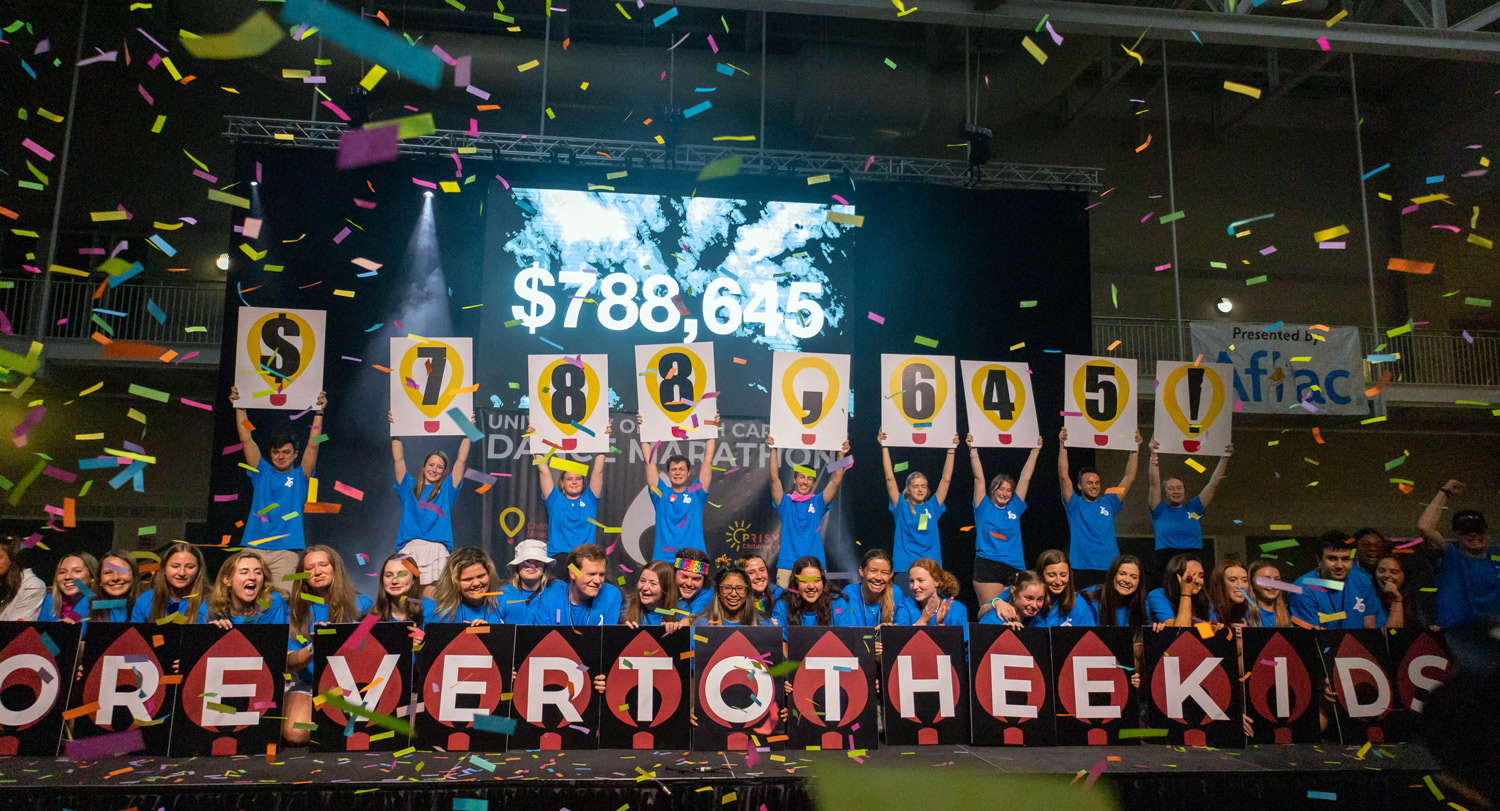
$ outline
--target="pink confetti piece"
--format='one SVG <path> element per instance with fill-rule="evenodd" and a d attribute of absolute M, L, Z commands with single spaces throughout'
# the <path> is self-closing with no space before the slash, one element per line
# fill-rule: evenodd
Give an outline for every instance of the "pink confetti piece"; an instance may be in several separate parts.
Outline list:
<path fill-rule="evenodd" d="M 1059 414 L 1064 417 L 1079 417 L 1083 416 L 1082 412 L 1060 411 Z"/>
<path fill-rule="evenodd" d="M 1156 214 L 1153 210 L 1146 215 L 1141 218 L 1140 222 L 1144 223 Z"/>
<path fill-rule="evenodd" d="M 716 43 L 712 34 L 707 35 L 707 40 L 711 47 L 714 54 L 718 54 L 718 48 Z"/>
<path fill-rule="evenodd" d="M 1159 272 L 1166 269 L 1170 269 L 1172 267 L 1171 263 L 1167 263 L 1155 267 L 1155 271 Z"/>
<path fill-rule="evenodd" d="M 192 174 L 205 180 L 211 183 L 216 183 L 218 178 L 199 169 L 194 169 Z"/>
<path fill-rule="evenodd" d="M 302 82 L 305 84 L 326 84 L 327 80 L 327 76 L 310 76 L 308 77 L 302 77 Z"/>
<path fill-rule="evenodd" d="M 868 157 L 868 158 L 863 168 L 863 172 L 868 172 L 870 168 L 873 164 L 875 159 L 873 155 Z"/>
<path fill-rule="evenodd" d="M 200 354 L 198 350 L 188 353 L 177 358 L 173 363 L 179 364 Z"/>
<path fill-rule="evenodd" d="M 690 32 L 685 34 L 678 40 L 670 46 L 667 50 L 672 51 L 688 38 L 691 34 Z"/>
<path fill-rule="evenodd" d="M 113 62 L 117 61 L 118 55 L 118 51 L 110 51 L 108 52 L 102 52 L 95 56 L 84 59 L 75 64 L 79 67 L 101 62 Z"/>
<path fill-rule="evenodd" d="M 346 122 L 351 120 L 349 115 L 343 111 L 340 107 L 333 102 L 328 100 L 323 100 L 321 103 L 335 114 L 341 119 Z"/>
<path fill-rule="evenodd" d="M 472 65 L 472 56 L 464 56 L 458 58 L 454 64 L 455 69 L 454 78 L 454 86 L 459 87 L 466 87 L 471 83 Z"/>
<path fill-rule="evenodd" d="M 154 99 L 146 90 L 143 85 L 138 85 L 138 89 L 141 96 L 147 101 L 148 105 L 154 105 Z"/>
<path fill-rule="evenodd" d="M 869 312 L 868 315 L 869 320 L 875 321 L 876 323 L 884 325 L 885 321 L 885 318 L 873 312 Z"/>
<path fill-rule="evenodd" d="M 1276 252 L 1276 246 L 1268 246 L 1267 247 L 1259 251 L 1260 255 L 1265 256 L 1269 255 Z"/>
<path fill-rule="evenodd" d="M 356 500 L 362 500 L 364 496 L 363 491 L 345 484 L 335 479 L 334 486 L 335 491 Z"/>
<path fill-rule="evenodd" d="M 1045 25 L 1055 44 L 1059 46 L 1063 44 L 1063 37 L 1057 33 L 1050 22 L 1049 20 Z"/>
<path fill-rule="evenodd" d="M 1345 241 L 1328 241 L 1317 243 L 1320 250 L 1341 250 L 1345 249 L 1346 245 Z"/>
<path fill-rule="evenodd" d="M 1459 227 L 1451 225 L 1434 225 L 1430 228 L 1437 229 L 1446 229 L 1451 231 L 1454 233 L 1459 233 L 1462 231 Z"/>
<path fill-rule="evenodd" d="M 180 398 L 182 404 L 211 412 L 213 409 L 213 405 L 206 404 L 186 398 Z"/>
<path fill-rule="evenodd" d="M 414 184 L 428 188 L 434 189 L 438 188 L 436 183 L 419 179 L 414 177 L 413 180 Z"/>
<path fill-rule="evenodd" d="M 509 183 L 501 176 L 497 174 L 496 179 L 500 181 L 503 185 L 506 190 L 508 190 L 511 188 Z"/>
<path fill-rule="evenodd" d="M 229 455 L 242 450 L 244 446 L 243 443 L 237 443 L 233 445 L 227 446 L 222 450 L 221 455 Z"/>
<path fill-rule="evenodd" d="M 830 196 L 837 201 L 841 204 L 844 205 L 849 205 L 848 201 L 840 195 L 835 194 Z"/>
<path fill-rule="evenodd" d="M 140 28 L 136 28 L 137 32 L 155 45 L 162 52 L 170 53 L 170 49 L 163 45 L 149 34 Z"/>
<path fill-rule="evenodd" d="M 432 48 L 433 53 L 439 56 L 444 62 L 450 66 L 454 66 L 457 64 L 456 60 L 445 52 L 441 47 L 434 45 Z"/>
<path fill-rule="evenodd" d="M 477 126 L 478 123 L 476 119 L 469 119 L 469 128 L 465 133 L 471 136 L 477 137 L 479 134 Z"/>
<path fill-rule="evenodd" d="M 22 140 L 22 145 L 47 161 L 52 161 L 55 156 L 52 152 L 37 144 L 29 138 Z"/>
<path fill-rule="evenodd" d="M 1326 37 L 1319 37 L 1316 41 L 1322 51 L 1329 51 L 1331 48 L 1329 41 Z"/>
<path fill-rule="evenodd" d="M 483 100 L 489 100 L 492 95 L 488 92 L 483 90 L 474 85 L 470 85 L 465 88 L 465 91 Z"/>
<path fill-rule="evenodd" d="M 1401 214 L 1404 215 L 1415 212 L 1415 211 L 1419 210 L 1420 206 L 1415 204 L 1406 207 L 1401 210 Z"/>
<path fill-rule="evenodd" d="M 1462 337 L 1471 345 L 1474 343 L 1474 339 L 1465 329 L 1462 333 Z"/>
<path fill-rule="evenodd" d="M 102 256 L 106 254 L 105 248 L 80 248 L 77 252 L 81 255 L 98 255 Z"/>
<path fill-rule="evenodd" d="M 375 201 L 366 201 L 355 197 L 353 201 L 359 208 L 366 209 L 372 209 L 376 208 L 377 204 Z"/>
<path fill-rule="evenodd" d="M 226 495 L 215 495 L 213 500 L 217 503 L 222 503 L 235 501 L 239 498 L 239 494 L 230 494 Z"/>
<path fill-rule="evenodd" d="M 350 228 L 346 226 L 331 240 L 336 244 L 340 244 L 351 232 Z"/>
<path fill-rule="evenodd" d="M 1100 760 L 1092 767 L 1085 783 L 1086 787 L 1091 786 L 1096 782 L 1100 775 L 1104 772 L 1108 761 Z M 1050 22 L 1048 26 L 1050 29 Z"/>
<path fill-rule="evenodd" d="M 148 66 L 153 70 L 160 66 L 162 61 L 162 57 L 160 53 L 155 53 L 149 61 L 148 59 Z"/>

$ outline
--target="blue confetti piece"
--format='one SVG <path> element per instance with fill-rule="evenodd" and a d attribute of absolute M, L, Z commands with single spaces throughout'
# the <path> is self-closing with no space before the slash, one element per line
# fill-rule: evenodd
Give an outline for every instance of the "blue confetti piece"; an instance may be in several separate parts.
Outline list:
<path fill-rule="evenodd" d="M 248 307 L 250 306 L 243 296 L 242 283 L 237 281 L 236 288 L 237 296 L 241 299 L 242 305 Z"/>
<path fill-rule="evenodd" d="M 108 610 L 125 607 L 125 599 L 116 599 L 112 600 L 107 600 L 93 601 L 92 608 L 98 610 Z"/>
<path fill-rule="evenodd" d="M 431 50 L 413 47 L 401 37 L 373 25 L 356 14 L 326 3 L 309 0 L 287 0 L 282 13 L 283 22 L 317 27 L 323 37 L 384 67 L 406 79 L 435 90 L 441 83 L 444 62 Z"/>
<path fill-rule="evenodd" d="M 43 632 L 40 636 L 40 640 L 53 656 L 56 656 L 59 652 L 59 648 L 47 633 Z"/>
<path fill-rule="evenodd" d="M 482 441 L 484 435 L 477 427 L 472 424 L 459 408 L 455 407 L 448 410 L 446 413 L 464 433 L 468 439 L 475 442 Z"/>
<path fill-rule="evenodd" d="M 100 308 L 96 308 L 92 311 L 97 314 L 102 314 L 120 317 L 127 317 L 128 313 L 120 311 L 111 310 Z"/>
<path fill-rule="evenodd" d="M 1373 363 L 1394 362 L 1400 359 L 1399 354 L 1371 354 L 1366 357 L 1367 362 Z"/>
<path fill-rule="evenodd" d="M 164 325 L 165 321 L 165 312 L 152 300 L 148 299 L 147 308 L 148 312 L 157 323 Z"/>
<path fill-rule="evenodd" d="M 1316 799 L 1334 801 L 1338 800 L 1335 792 L 1326 792 L 1309 790 L 1306 795 L 1310 799 Z"/>
<path fill-rule="evenodd" d="M 142 473 L 145 467 L 145 462 L 137 460 L 128 466 L 108 482 L 109 486 L 113 489 L 118 489 L 138 474 Z"/>
<path fill-rule="evenodd" d="M 683 111 L 686 118 L 690 118 L 711 108 L 713 104 L 709 101 L 705 101 Z"/>
<path fill-rule="evenodd" d="M 596 433 L 575 420 L 572 422 L 572 426 L 582 431 L 592 437 L 597 437 Z"/>
<path fill-rule="evenodd" d="M 476 755 L 469 755 L 469 762 L 484 769 L 491 772 L 495 771 L 496 765 Z"/>
<path fill-rule="evenodd" d="M 732 76 L 734 72 L 734 69 L 726 64 L 722 63 L 717 63 L 715 68 L 717 72 L 725 75 Z"/>
<path fill-rule="evenodd" d="M 372 270 L 364 273 L 356 274 L 356 278 L 363 278 L 378 275 L 378 271 Z"/>
<path fill-rule="evenodd" d="M 654 27 L 659 27 L 665 23 L 675 18 L 678 14 L 678 9 L 675 6 L 655 18 L 653 22 Z"/>
<path fill-rule="evenodd" d="M 453 811 L 488 811 L 488 801 L 476 799 L 461 799 L 453 799 Z"/>
<path fill-rule="evenodd" d="M 709 87 L 698 87 L 700 88 L 695 88 L 694 92 L 701 93 L 714 92 L 717 88 Z"/>
<path fill-rule="evenodd" d="M 492 404 L 494 408 L 499 408 L 503 407 L 502 402 L 498 396 L 492 394 L 490 397 Z"/>
<path fill-rule="evenodd" d="M 1266 332 L 1274 331 L 1284 326 L 1284 322 L 1279 321 L 1264 328 Z"/>
<path fill-rule="evenodd" d="M 139 262 L 135 262 L 125 271 L 117 275 L 110 278 L 107 283 L 108 287 L 112 289 L 117 287 L 126 281 L 143 272 L 144 268 Z"/>
<path fill-rule="evenodd" d="M 1391 164 L 1387 163 L 1362 175 L 1362 180 L 1366 180 L 1378 173 L 1390 168 Z"/>
<path fill-rule="evenodd" d="M 79 459 L 78 466 L 80 470 L 108 468 L 118 466 L 118 462 L 115 457 L 103 457 L 91 459 Z"/>
<path fill-rule="evenodd" d="M 1190 31 L 1190 32 L 1198 42 L 1201 46 L 1202 42 L 1198 35 L 1197 35 L 1195 31 Z"/>
<path fill-rule="evenodd" d="M 563 347 L 560 345 L 543 337 L 538 336 L 541 341 L 551 346 L 560 351 L 565 351 Z"/>
<path fill-rule="evenodd" d="M 377 330 L 384 326 L 384 322 L 380 322 L 364 330 L 365 333 L 369 333 Z"/>
<path fill-rule="evenodd" d="M 1445 175 L 1438 175 L 1436 176 L 1430 176 L 1426 178 L 1426 183 L 1429 184 L 1437 183 L 1441 182 L 1445 179 Z"/>
<path fill-rule="evenodd" d="M 24 60 L 21 60 L 21 64 L 24 70 L 30 75 L 33 80 L 37 79 L 37 76 L 33 68 Z"/>
<path fill-rule="evenodd" d="M 516 719 L 477 714 L 473 716 L 472 722 L 475 729 L 505 735 L 514 734 L 517 728 L 517 723 Z"/>
<path fill-rule="evenodd" d="M 178 252 L 159 235 L 153 235 L 147 240 L 163 251 L 167 256 L 172 257 Z"/>

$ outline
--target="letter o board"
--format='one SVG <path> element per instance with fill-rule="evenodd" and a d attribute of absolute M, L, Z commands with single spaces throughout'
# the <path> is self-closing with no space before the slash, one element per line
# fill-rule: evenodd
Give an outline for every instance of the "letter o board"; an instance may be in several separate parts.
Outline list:
<path fill-rule="evenodd" d="M 1239 747 L 1244 745 L 1243 718 L 1237 648 L 1231 630 L 1226 628 L 1206 639 L 1194 628 L 1172 628 L 1157 632 L 1145 631 L 1143 685 L 1146 689 L 1148 727 L 1168 729 L 1168 744 L 1196 746 Z"/>
<path fill-rule="evenodd" d="M 1386 742 L 1385 726 L 1389 723 L 1394 706 L 1392 671 L 1382 632 L 1375 629 L 1321 630 L 1315 632 L 1318 646 L 1323 655 L 1324 665 L 1335 696 L 1335 718 L 1341 740 L 1346 745 L 1378 744 Z"/>
<path fill-rule="evenodd" d="M 62 715 L 67 702 L 78 646 L 79 624 L 0 622 L 0 756 L 52 756 L 57 754 L 63 724 Z"/>
<path fill-rule="evenodd" d="M 880 699 L 875 682 L 877 664 L 874 654 L 875 628 L 795 626 L 788 628 L 788 659 L 802 663 L 791 675 L 790 712 L 788 730 L 790 749 L 803 749 L 813 746 L 826 750 L 876 749 L 879 743 L 877 710 Z"/>
<path fill-rule="evenodd" d="M 1058 698 L 1057 732 L 1059 745 L 1101 745 L 1119 743 L 1121 730 L 1138 729 L 1138 700 L 1128 678 L 1134 669 L 1133 632 L 1130 628 L 1088 628 L 1059 627 L 1051 629 Z"/>
<path fill-rule="evenodd" d="M 600 747 L 610 749 L 689 749 L 689 714 L 691 702 L 690 663 L 681 657 L 689 651 L 692 630 L 684 629 L 667 635 L 660 627 L 603 626 L 602 631 L 602 665 L 606 678 L 606 689 L 600 714 Z"/>
<path fill-rule="evenodd" d="M 172 624 L 158 626 L 153 623 L 90 623 L 80 657 L 83 679 L 74 678 L 69 703 L 70 709 L 99 702 L 99 709 L 71 720 L 72 741 L 128 730 L 139 725 L 147 755 L 167 755 L 172 723 L 169 717 L 178 685 L 166 683 L 170 672 L 162 663 L 177 660 L 180 626 Z"/>
<path fill-rule="evenodd" d="M 506 731 L 511 713 L 511 679 L 515 629 L 513 625 L 468 626 L 461 623 L 429 622 L 425 626 L 422 650 L 417 654 L 415 687 L 424 709 L 415 719 L 416 744 L 419 748 L 457 752 L 505 752 L 510 738 Z"/>
<path fill-rule="evenodd" d="M 780 736 L 780 712 L 784 699 L 782 678 L 769 676 L 769 670 L 782 661 L 782 629 L 772 626 L 732 627 L 695 626 L 690 629 L 695 638 L 694 660 L 697 724 L 693 732 L 694 749 L 745 751 L 751 744 L 751 735 L 773 750 L 785 749 L 785 739 Z"/>
<path fill-rule="evenodd" d="M 598 749 L 599 694 L 593 689 L 592 680 L 600 665 L 601 632 L 598 626 L 581 627 L 521 625 L 516 627 L 516 668 L 512 714 L 517 721 L 516 731 L 512 735 L 511 746 L 517 749 Z"/>
<path fill-rule="evenodd" d="M 287 624 L 246 624 L 235 625 L 227 631 L 210 624 L 183 625 L 180 634 L 180 663 L 185 674 L 174 708 L 170 749 L 171 756 L 212 755 L 257 755 L 280 739 L 287 632 Z"/>
<path fill-rule="evenodd" d="M 971 703 L 973 723 L 973 744 L 981 746 L 1056 745 L 1056 688 L 1053 672 L 1049 629 L 1043 628 L 1012 629 L 1006 625 L 970 625 L 970 669 L 973 687 Z"/>
<path fill-rule="evenodd" d="M 910 627 L 886 626 L 880 629 L 883 652 L 884 696 L 886 711 L 886 741 L 889 746 L 920 744 L 962 744 L 968 741 L 968 677 L 962 628 L 939 626 Z"/>
<path fill-rule="evenodd" d="M 363 639 L 350 641 L 359 624 L 335 624 L 313 628 L 314 699 L 335 687 L 343 689 L 343 700 L 382 715 L 395 716 L 399 708 L 410 705 L 413 663 L 412 641 L 407 623 L 377 623 L 371 626 Z M 372 751 L 396 751 L 410 746 L 409 737 L 358 715 L 351 718 L 333 704 L 326 701 L 313 708 L 312 752 Z"/>
<path fill-rule="evenodd" d="M 1244 709 L 1251 719 L 1250 743 L 1315 743 L 1320 738 L 1318 708 L 1324 671 L 1312 631 L 1288 628 L 1246 627 L 1241 630 L 1244 661 L 1250 671 L 1244 682 L 1246 696 Z"/>

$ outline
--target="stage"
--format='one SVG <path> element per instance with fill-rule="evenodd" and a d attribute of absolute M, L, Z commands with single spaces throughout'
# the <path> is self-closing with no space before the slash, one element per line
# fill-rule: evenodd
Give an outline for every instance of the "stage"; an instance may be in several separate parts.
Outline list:
<path fill-rule="evenodd" d="M 508 753 L 480 757 L 423 751 L 396 758 L 386 754 L 321 754 L 295 748 L 268 764 L 267 757 L 119 758 L 73 763 L 61 758 L 0 758 L 0 807 L 45 811 L 106 811 L 213 808 L 234 811 L 322 809 L 480 809 L 454 800 L 488 800 L 488 809 L 519 808 L 547 811 L 642 811 L 646 809 L 809 809 L 820 764 L 851 762 L 844 752 L 761 752 L 759 763 L 747 767 L 744 753 L 616 750 Z M 1099 781 L 1117 793 L 1124 808 L 1251 808 L 1326 807 L 1335 796 L 1344 808 L 1443 808 L 1422 781 L 1438 769 L 1434 760 L 1419 744 L 1389 745 L 1360 754 L 1358 748 L 1331 744 L 1254 746 L 1243 749 L 1185 749 L 1153 744 L 1100 747 L 894 747 L 871 751 L 856 768 L 868 770 L 871 782 L 903 775 L 892 787 L 892 806 L 922 808 L 923 782 L 950 783 L 959 777 L 1005 794 L 1007 776 L 1052 774 L 1065 782 L 1104 763 Z M 1080 793 L 1086 776 L 1075 781 Z"/>

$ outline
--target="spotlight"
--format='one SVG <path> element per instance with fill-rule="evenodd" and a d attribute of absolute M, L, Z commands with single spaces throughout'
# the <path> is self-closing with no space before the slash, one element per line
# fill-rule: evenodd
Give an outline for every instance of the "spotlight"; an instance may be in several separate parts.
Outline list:
<path fill-rule="evenodd" d="M 432 191 L 428 190 L 423 193 L 425 198 L 432 198 L 434 195 Z"/>
<path fill-rule="evenodd" d="M 991 144 L 993 136 L 993 130 L 965 122 L 959 128 L 961 136 L 968 142 L 968 165 L 970 178 L 969 187 L 977 186 L 979 180 L 981 167 L 991 159 Z"/>
<path fill-rule="evenodd" d="M 1232 310 L 1233 304 L 1226 296 L 1220 300 L 1216 305 L 1218 310 L 1223 313 L 1228 313 Z"/>
<path fill-rule="evenodd" d="M 216 266 L 221 270 L 227 271 L 229 268 L 229 255 L 225 253 L 219 256 L 216 261 Z"/>
<path fill-rule="evenodd" d="M 259 181 L 253 180 L 251 181 L 250 182 L 250 186 L 254 187 L 258 187 L 260 185 Z"/>

